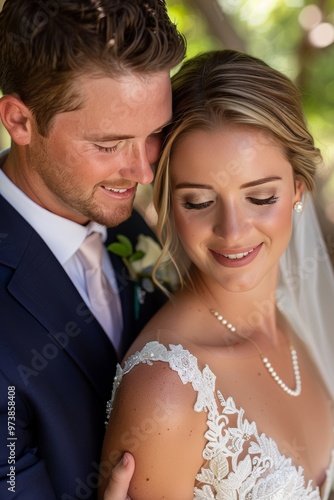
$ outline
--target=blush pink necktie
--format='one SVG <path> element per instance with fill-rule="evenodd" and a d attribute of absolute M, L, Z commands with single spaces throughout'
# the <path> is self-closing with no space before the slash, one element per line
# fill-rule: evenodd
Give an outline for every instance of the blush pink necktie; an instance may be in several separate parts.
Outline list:
<path fill-rule="evenodd" d="M 113 333 L 117 335 L 115 328 L 117 324 L 117 319 L 118 312 L 115 298 L 116 296 L 102 270 L 102 255 L 103 247 L 100 233 L 94 231 L 84 240 L 77 253 L 84 267 L 87 293 L 91 304 L 90 308 L 92 312 L 105 331 L 110 339 Z"/>

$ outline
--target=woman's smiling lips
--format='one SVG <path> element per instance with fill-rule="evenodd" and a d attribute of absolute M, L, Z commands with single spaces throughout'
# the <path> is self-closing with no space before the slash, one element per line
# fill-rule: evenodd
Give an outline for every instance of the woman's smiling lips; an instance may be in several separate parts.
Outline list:
<path fill-rule="evenodd" d="M 213 256 L 218 263 L 226 267 L 230 267 L 232 268 L 237 267 L 241 267 L 246 265 L 253 261 L 256 257 L 261 249 L 263 242 L 257 246 L 253 248 L 238 250 L 226 252 L 219 253 L 211 249 L 209 250 Z"/>

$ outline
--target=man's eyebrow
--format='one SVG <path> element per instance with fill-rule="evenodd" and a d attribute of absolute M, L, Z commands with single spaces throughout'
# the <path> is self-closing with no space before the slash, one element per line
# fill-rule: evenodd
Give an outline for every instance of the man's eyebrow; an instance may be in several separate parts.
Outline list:
<path fill-rule="evenodd" d="M 268 177 L 259 179 L 249 182 L 243 184 L 239 187 L 242 189 L 250 187 L 256 186 L 270 182 L 276 181 L 278 180 L 282 180 L 282 178 L 278 176 L 270 176 L 272 177 Z"/>
<path fill-rule="evenodd" d="M 95 142 L 110 142 L 123 140 L 132 139 L 136 136 L 125 134 L 116 134 L 100 135 L 94 134 L 96 135 L 90 135 L 86 137 L 87 140 Z M 170 119 L 164 123 L 152 132 L 151 132 L 150 136 L 161 131 L 167 126 L 171 123 L 171 119 Z"/>
<path fill-rule="evenodd" d="M 90 135 L 85 138 L 88 140 L 94 142 L 110 142 L 120 140 L 130 139 L 134 137 L 134 136 L 127 135 L 123 135 L 117 134 L 119 135 Z"/>

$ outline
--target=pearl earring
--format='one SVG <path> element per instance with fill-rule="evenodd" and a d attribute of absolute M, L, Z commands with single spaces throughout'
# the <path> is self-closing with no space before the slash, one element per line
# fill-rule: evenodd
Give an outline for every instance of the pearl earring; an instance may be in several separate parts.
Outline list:
<path fill-rule="evenodd" d="M 293 206 L 294 211 L 298 213 L 301 213 L 303 209 L 303 202 L 299 201 L 297 201 Z"/>

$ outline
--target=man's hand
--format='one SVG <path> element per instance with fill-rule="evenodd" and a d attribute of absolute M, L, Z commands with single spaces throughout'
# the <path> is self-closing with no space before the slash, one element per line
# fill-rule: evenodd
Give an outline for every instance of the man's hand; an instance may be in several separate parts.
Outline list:
<path fill-rule="evenodd" d="M 129 453 L 126 452 L 123 457 L 121 461 L 116 465 L 112 471 L 107 488 L 106 488 L 103 499 L 106 500 L 131 500 L 127 493 L 128 493 L 129 485 L 135 469 L 135 462 L 133 456 Z"/>

